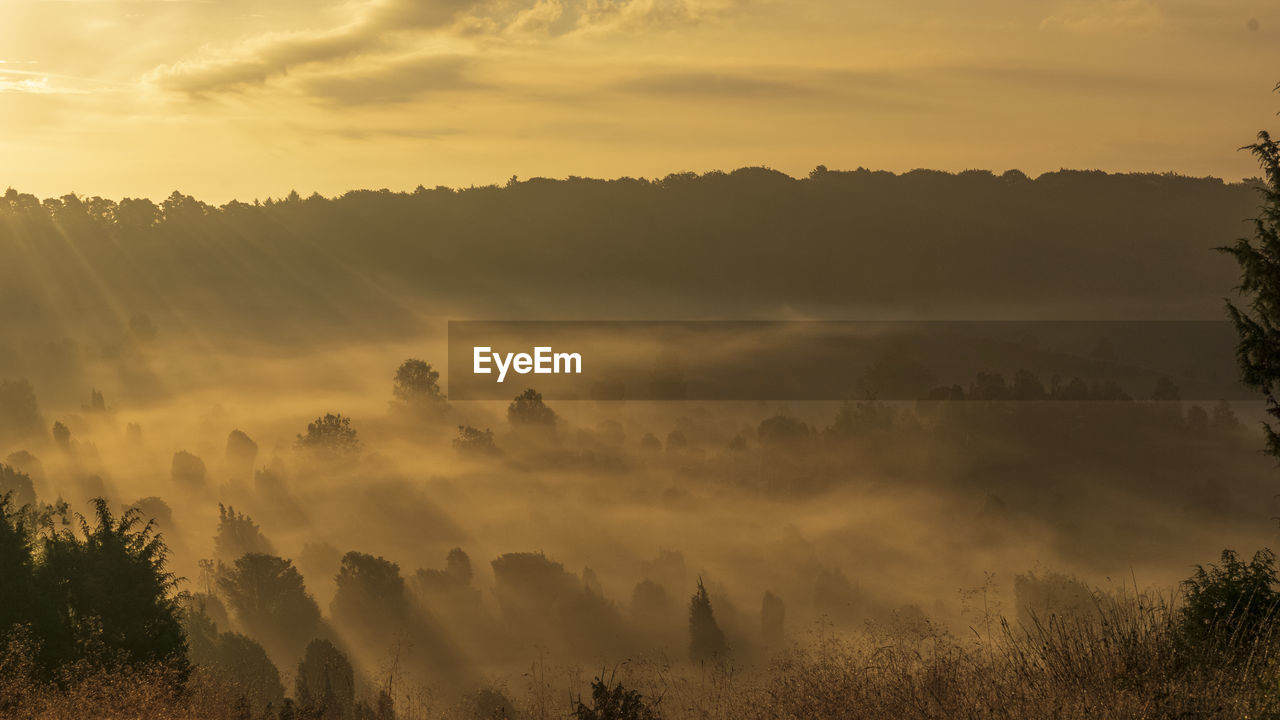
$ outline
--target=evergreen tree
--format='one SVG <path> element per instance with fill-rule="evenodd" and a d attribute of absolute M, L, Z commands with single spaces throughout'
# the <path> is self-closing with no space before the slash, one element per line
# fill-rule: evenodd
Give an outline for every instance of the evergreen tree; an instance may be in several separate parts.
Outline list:
<path fill-rule="evenodd" d="M 696 591 L 690 602 L 689 626 L 690 630 L 690 657 L 693 662 L 700 663 L 723 657 L 727 649 L 726 640 L 714 617 L 712 605 L 701 578 L 699 578 Z"/>
<path fill-rule="evenodd" d="M 1274 419 L 1280 419 L 1280 401 L 1276 398 L 1280 390 L 1280 145 L 1265 131 L 1259 133 L 1257 142 L 1246 147 L 1259 161 L 1264 173 L 1260 214 L 1254 219 L 1254 240 L 1241 238 L 1234 245 L 1218 249 L 1233 255 L 1242 270 L 1238 289 L 1247 299 L 1242 308 L 1228 301 L 1227 310 L 1240 338 L 1237 348 L 1237 357 L 1245 384 L 1261 392 L 1265 398 L 1267 413 Z M 1280 457 L 1280 434 L 1270 422 L 1264 422 L 1267 453 Z"/>
<path fill-rule="evenodd" d="M 785 607 L 782 599 L 767 590 L 763 596 L 761 612 L 762 634 L 765 642 L 771 645 L 776 645 L 782 641 L 784 634 Z"/>

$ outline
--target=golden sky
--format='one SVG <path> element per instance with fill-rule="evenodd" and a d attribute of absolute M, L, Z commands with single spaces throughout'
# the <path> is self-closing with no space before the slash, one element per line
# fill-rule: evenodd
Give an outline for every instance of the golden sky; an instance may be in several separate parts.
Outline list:
<path fill-rule="evenodd" d="M 1250 157 L 1235 150 L 1262 128 L 1279 128 L 1280 2 L 1268 0 L 473 0 L 0 0 L 0 184 L 42 195 L 164 196 L 175 189 L 213 201 L 368 188 L 502 183 L 508 176 L 641 176 L 765 165 L 799 176 L 821 163 L 835 169 L 1019 169 L 1034 174 L 1063 167 L 1212 174 L 1234 180 L 1256 173 Z"/>

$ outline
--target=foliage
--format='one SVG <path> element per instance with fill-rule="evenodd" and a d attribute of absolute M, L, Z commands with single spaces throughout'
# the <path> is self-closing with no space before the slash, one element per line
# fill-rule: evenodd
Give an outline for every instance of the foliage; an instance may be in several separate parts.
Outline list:
<path fill-rule="evenodd" d="M 33 482 L 30 476 L 5 463 L 0 463 L 0 496 L 8 493 L 12 494 L 11 500 L 16 507 L 34 504 L 36 500 Z"/>
<path fill-rule="evenodd" d="M 218 587 L 239 620 L 256 638 L 273 651 L 289 657 L 296 657 L 321 628 L 320 609 L 306 589 L 302 576 L 289 560 L 272 555 L 257 553 L 248 553 L 236 559 L 233 565 L 221 567 L 216 578 Z"/>
<path fill-rule="evenodd" d="M 226 445 L 225 456 L 229 462 L 247 465 L 251 467 L 259 452 L 259 446 L 248 434 L 236 428 L 229 433 Z"/>
<path fill-rule="evenodd" d="M 0 497 L 0 578 L 4 578 L 0 585 L 0 647 L 6 646 L 15 633 L 18 626 L 32 622 L 35 618 L 36 604 L 33 545 L 30 528 L 13 504 L 12 493 L 2 493 Z"/>
<path fill-rule="evenodd" d="M 592 704 L 588 707 L 579 698 L 572 716 L 576 720 L 657 720 L 661 717 L 656 710 L 648 704 L 638 691 L 626 689 L 620 681 L 611 686 L 599 676 L 592 681 Z"/>
<path fill-rule="evenodd" d="M 1259 188 L 1263 203 L 1254 222 L 1254 239 L 1239 238 L 1234 245 L 1218 248 L 1233 256 L 1242 272 L 1237 290 L 1247 298 L 1242 308 L 1228 301 L 1227 310 L 1239 336 L 1237 355 L 1244 383 L 1262 393 L 1266 401 L 1267 413 L 1274 419 L 1280 419 L 1280 322 L 1280 145 L 1264 130 L 1259 133 L 1257 141 L 1247 147 L 1258 160 L 1264 173 L 1264 184 Z M 1264 425 L 1267 452 L 1280 457 L 1280 433 L 1267 421 Z"/>
<path fill-rule="evenodd" d="M 260 644 L 245 635 L 220 630 L 211 613 L 222 615 L 215 598 L 185 594 L 181 598 L 181 616 L 183 628 L 188 640 L 188 658 L 194 667 L 197 682 L 207 682 L 222 687 L 226 702 L 245 706 L 252 711 L 260 713 L 269 705 L 280 706 L 284 693 L 278 670 Z"/>
<path fill-rule="evenodd" d="M 355 700 L 355 685 L 353 668 L 345 655 L 329 640 L 316 638 L 307 645 L 303 659 L 298 665 L 295 682 L 295 699 L 300 710 L 307 716 L 322 720 L 346 720 L 352 716 Z"/>
<path fill-rule="evenodd" d="M 1181 614 L 1181 626 L 1185 639 L 1203 649 L 1207 643 L 1237 643 L 1239 639 L 1259 637 L 1264 627 L 1274 624 L 1280 604 L 1280 594 L 1277 590 L 1276 555 L 1268 549 L 1259 550 L 1248 563 L 1242 560 L 1230 549 L 1223 551 L 1219 565 L 1198 566 L 1192 577 L 1183 583 L 1185 602 Z M 1219 647 L 1207 649 L 1223 650 Z"/>
<path fill-rule="evenodd" d="M 807 423 L 787 415 L 777 415 L 761 421 L 757 433 L 762 446 L 774 448 L 796 447 L 801 445 L 812 437 L 812 432 Z"/>
<path fill-rule="evenodd" d="M 727 643 L 723 632 L 716 622 L 710 599 L 701 579 L 699 578 L 696 591 L 690 601 L 689 619 L 690 645 L 689 655 L 692 662 L 699 663 L 722 659 L 727 652 Z"/>
<path fill-rule="evenodd" d="M 56 530 L 45 535 L 35 576 L 43 603 L 51 603 L 57 612 L 57 625 L 41 633 L 44 643 L 42 652 L 50 668 L 88 657 L 98 657 L 106 661 L 144 664 L 173 661 L 185 653 L 186 643 L 179 621 L 176 601 L 171 597 L 177 581 L 166 568 L 167 549 L 151 522 L 144 523 L 136 511 L 125 512 L 117 521 L 104 498 L 93 499 L 93 521 L 80 515 L 78 533 L 70 529 Z"/>
<path fill-rule="evenodd" d="M 336 580 L 336 593 L 330 607 L 335 621 L 357 623 L 371 629 L 387 629 L 396 623 L 402 622 L 406 606 L 406 586 L 398 565 L 381 557 L 353 551 L 344 554 Z"/>
<path fill-rule="evenodd" d="M 52 509 L 15 511 L 8 495 L 0 496 L 0 608 L 0 640 L 12 640 L 16 626 L 25 625 L 36 641 L 31 660 L 45 677 L 54 676 L 73 666 L 99 668 L 115 664 L 168 665 L 181 671 L 187 645 L 172 592 L 176 582 L 165 566 L 167 549 L 150 522 L 144 524 L 136 510 L 115 518 L 102 498 L 93 500 L 93 518 L 79 517 L 77 526 L 55 525 Z"/>
<path fill-rule="evenodd" d="M 219 503 L 219 520 L 215 542 L 215 552 L 218 558 L 230 563 L 248 553 L 258 553 L 270 555 L 275 553 L 274 547 L 261 531 L 260 527 L 248 516 L 236 511 L 233 506 L 225 506 Z"/>
<path fill-rule="evenodd" d="M 71 434 L 70 430 L 65 424 L 60 421 L 55 421 L 51 429 L 51 435 L 54 442 L 57 446 L 64 450 L 70 450 L 71 446 Z"/>
<path fill-rule="evenodd" d="M 419 359 L 408 359 L 401 364 L 394 377 L 393 394 L 394 398 L 405 407 L 420 411 L 434 411 L 448 409 L 448 404 L 438 382 L 440 374 L 424 361 Z"/>
<path fill-rule="evenodd" d="M 174 483 L 185 490 L 199 489 L 205 486 L 207 475 L 206 465 L 201 458 L 187 451 L 178 451 L 173 455 L 171 467 L 171 477 Z"/>
<path fill-rule="evenodd" d="M 458 425 L 458 435 L 452 442 L 453 449 L 463 455 L 490 456 L 497 455 L 499 451 L 494 440 L 493 431 L 487 428 L 483 431 L 468 425 Z"/>
<path fill-rule="evenodd" d="M 351 427 L 351 419 L 338 414 L 329 413 L 308 424 L 306 435 L 297 435 L 296 444 L 299 448 L 324 451 L 336 455 L 349 455 L 359 450 L 360 446 L 356 430 Z"/>
<path fill-rule="evenodd" d="M 890 430 L 894 421 L 894 412 L 892 408 L 873 399 L 859 400 L 847 400 L 841 404 L 831 428 L 832 432 L 839 436 L 860 436 Z"/>
<path fill-rule="evenodd" d="M 531 388 L 526 390 L 515 398 L 510 404 L 507 411 L 507 419 L 513 427 L 554 427 L 557 421 L 557 414 L 543 402 L 542 394 Z"/>

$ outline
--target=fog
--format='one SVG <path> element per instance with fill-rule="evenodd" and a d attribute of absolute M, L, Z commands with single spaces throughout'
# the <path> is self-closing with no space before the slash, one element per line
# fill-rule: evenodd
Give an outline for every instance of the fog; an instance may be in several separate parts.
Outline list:
<path fill-rule="evenodd" d="M 130 272 L 25 261 L 48 276 L 9 319 L 0 366 L 0 458 L 31 479 L 36 500 L 84 513 L 95 496 L 157 522 L 187 607 L 261 644 L 288 690 L 310 639 L 328 638 L 351 659 L 364 698 L 390 687 L 452 699 L 485 687 L 524 688 L 530 668 L 549 663 L 583 673 L 641 658 L 682 666 L 690 662 L 689 600 L 703 584 L 734 660 L 747 674 L 765 666 L 772 652 L 824 628 L 853 633 L 871 624 L 933 623 L 964 635 L 984 603 L 1015 615 L 1026 608 L 1072 602 L 1073 578 L 1090 586 L 1170 589 L 1226 547 L 1250 550 L 1275 542 L 1274 462 L 1259 453 L 1258 403 L 1188 398 L 1152 368 L 1117 393 L 1045 376 L 1028 379 L 998 358 L 982 373 L 878 401 L 871 394 L 826 402 L 514 400 L 537 378 L 512 377 L 510 400 L 449 401 L 447 376 L 396 382 L 397 371 L 412 358 L 445 372 L 449 319 L 549 316 L 564 310 L 563 288 L 543 296 L 510 258 L 468 278 L 474 287 L 508 288 L 487 306 L 407 291 L 393 258 L 343 266 L 320 253 L 319 270 L 283 261 L 297 249 L 258 238 L 263 258 L 234 257 L 238 282 L 183 291 L 164 274 L 178 266 L 189 283 L 211 268 L 148 258 L 149 291 L 128 289 Z M 798 291 L 789 280 L 764 287 L 731 317 L 848 317 L 869 307 L 856 289 L 840 303 L 840 282 Z M 1202 275 L 1182 294 L 1179 283 L 1200 261 L 1180 259 L 1129 306 L 1113 305 L 1107 320 L 1153 306 L 1194 308 L 1189 317 L 1214 316 Z M 1038 303 L 1083 281 L 1045 263 L 1024 268 L 1016 287 L 985 292 L 986 315 L 1024 316 L 1028 307 L 1009 299 L 1023 288 Z M 266 555 L 293 562 L 318 613 L 297 593 L 268 597 L 271 573 L 242 563 Z M 714 316 L 725 301 L 698 303 L 698 282 L 674 269 L 649 289 L 669 284 L 692 316 Z M 202 249 L 167 247 L 154 251 L 203 258 L 217 237 L 244 238 L 214 225 L 215 210 L 191 222 Z M 1106 280 L 1073 311 L 1082 318 L 1120 284 Z M 1233 222 L 1224 211 L 1205 247 L 1230 240 Z M 963 289 L 924 282 L 920 295 L 931 303 Z M 626 313 L 637 318 L 649 310 L 638 301 Z M 763 274 L 747 252 L 736 261 Z M 440 245 L 439 258 L 463 251 Z M 882 317 L 902 312 L 886 302 Z"/>

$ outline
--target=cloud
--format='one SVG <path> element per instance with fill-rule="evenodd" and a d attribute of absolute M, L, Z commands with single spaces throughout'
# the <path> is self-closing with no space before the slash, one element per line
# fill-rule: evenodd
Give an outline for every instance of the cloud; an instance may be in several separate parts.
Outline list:
<path fill-rule="evenodd" d="M 1160 6 L 1153 0 L 1069 0 L 1055 12 L 1044 19 L 1040 24 L 1041 30 L 1060 29 L 1077 32 L 1128 31 L 1155 28 L 1165 24 L 1166 18 Z"/>
<path fill-rule="evenodd" d="M 43 73 L 35 71 L 19 70 L 0 67 L 0 93 L 22 93 L 38 95 L 81 95 L 91 92 L 84 86 L 92 82 L 81 79 L 63 75 Z M 0 60 L 0 65 L 21 64 L 34 64 L 32 63 L 14 63 Z M 107 86 L 102 83 L 92 83 L 102 88 Z"/>
<path fill-rule="evenodd" d="M 361 125 L 334 129 L 329 132 L 339 137 L 350 140 L 362 140 L 385 137 L 416 140 L 432 140 L 466 134 L 464 130 L 456 127 L 370 127 Z"/>
<path fill-rule="evenodd" d="M 298 70 L 325 72 L 334 64 L 356 60 L 377 64 L 407 47 L 419 50 L 432 43 L 432 36 L 485 36 L 500 41 L 502 37 L 557 36 L 584 30 L 634 30 L 664 24 L 692 23 L 719 16 L 745 4 L 749 0 L 372 0 L 350 7 L 348 22 L 328 29 L 270 33 L 253 38 L 227 49 L 206 51 L 203 55 L 155 67 L 143 80 L 168 90 L 197 97 L 258 86 Z M 317 77 L 300 84 L 323 92 L 328 97 L 384 96 L 376 91 L 363 92 L 332 78 Z M 389 90 L 402 84 L 394 71 L 382 66 L 377 72 L 392 84 L 381 86 Z M 438 73 L 449 66 L 447 62 L 429 69 Z M 394 91 L 385 97 L 399 97 Z"/>
<path fill-rule="evenodd" d="M 314 75 L 301 82 L 301 87 L 307 95 L 331 103 L 341 105 L 358 105 L 406 102 L 430 93 L 476 89 L 486 86 L 469 78 L 467 71 L 473 61 L 468 57 L 430 54 L 408 57 L 348 71 Z"/>
<path fill-rule="evenodd" d="M 960 78 L 981 80 L 1031 88 L 1045 89 L 1058 92 L 1065 91 L 1081 94 L 1129 94 L 1157 89 L 1175 90 L 1184 89 L 1195 80 L 1184 76 L 1164 75 L 1146 72 L 1132 72 L 1116 69 L 1094 69 L 1078 67 L 1046 66 L 1031 66 L 961 65 L 942 70 L 946 74 Z"/>
<path fill-rule="evenodd" d="M 194 95 L 241 89 L 247 86 L 264 84 L 271 77 L 285 74 L 291 69 L 310 64 L 337 60 L 368 51 L 377 45 L 380 40 L 375 36 L 369 36 L 359 27 L 346 27 L 335 30 L 316 33 L 295 33 L 262 37 L 228 56 L 192 61 L 182 61 L 153 70 L 146 79 L 167 89 Z"/>
<path fill-rule="evenodd" d="M 452 24 L 460 12 L 484 4 L 486 0 L 374 0 L 356 8 L 354 17 L 347 24 L 331 29 L 270 34 L 257 37 L 232 50 L 161 66 L 148 73 L 146 80 L 167 89 L 193 95 L 200 95 L 242 89 L 248 86 L 259 85 L 300 67 L 337 61 L 387 50 L 389 36 L 396 33 L 437 29 Z"/>
<path fill-rule="evenodd" d="M 764 66 L 748 71 L 737 71 L 720 68 L 707 71 L 670 71 L 641 73 L 609 86 L 607 90 L 673 99 L 681 102 L 702 100 L 756 102 L 772 107 L 812 104 L 828 109 L 847 109 L 865 113 L 915 113 L 932 106 L 933 102 L 917 90 L 926 79 L 926 71 L 841 68 L 817 68 L 802 70 L 796 68 Z"/>
<path fill-rule="evenodd" d="M 757 97 L 772 97 L 813 94 L 813 89 L 799 83 L 771 80 L 752 75 L 720 72 L 671 72 L 646 75 L 619 83 L 616 87 L 624 91 L 657 95 L 680 96 Z"/>
<path fill-rule="evenodd" d="M 587 30 L 608 31 L 635 31 L 664 27 L 688 25 L 721 19 L 747 6 L 751 0 L 578 0 L 575 4 L 582 19 L 580 26 Z"/>
<path fill-rule="evenodd" d="M 55 94 L 58 90 L 50 86 L 48 78 L 25 78 L 17 79 L 0 76 L 0 93 L 18 92 L 36 94 Z"/>

